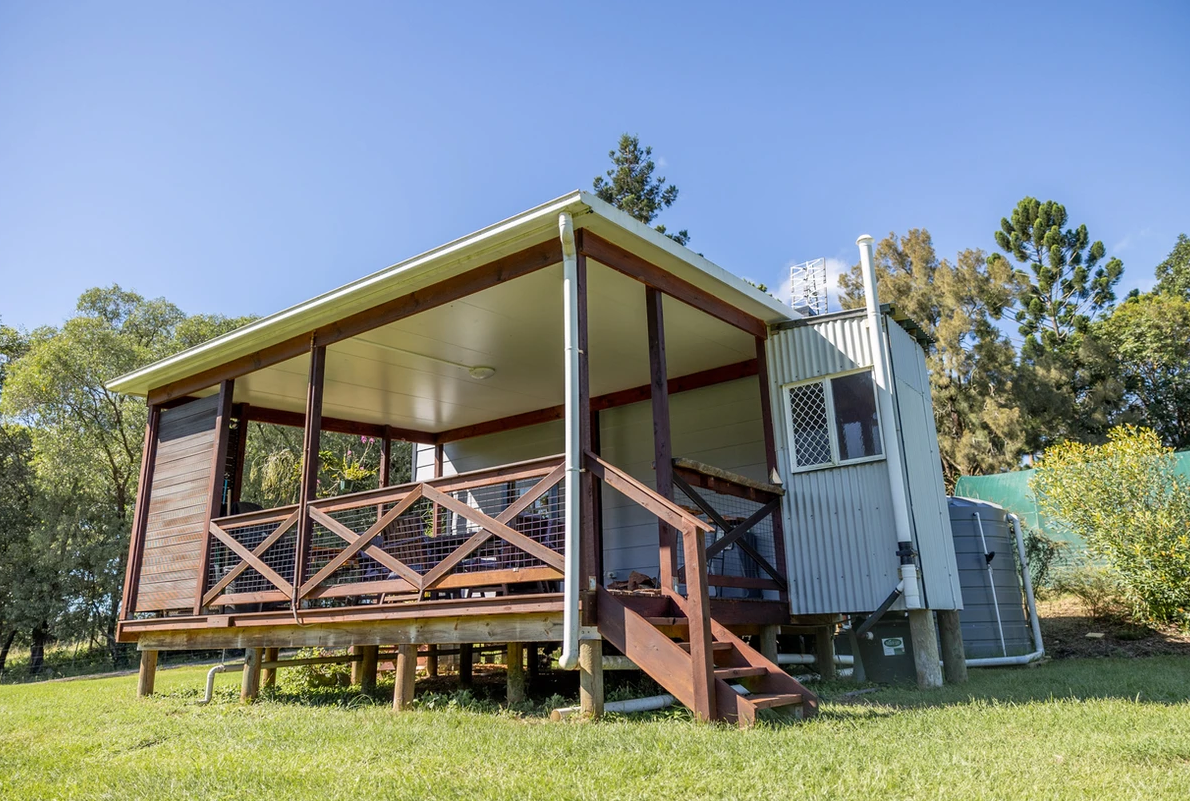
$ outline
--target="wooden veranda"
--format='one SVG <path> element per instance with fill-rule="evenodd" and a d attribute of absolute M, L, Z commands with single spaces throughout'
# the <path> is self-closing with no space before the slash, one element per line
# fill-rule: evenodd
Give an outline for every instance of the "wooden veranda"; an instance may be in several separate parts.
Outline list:
<path fill-rule="evenodd" d="M 380 646 L 398 646 L 396 706 L 409 700 L 416 649 L 505 642 L 519 666 L 524 644 L 546 647 L 563 639 L 567 457 L 546 455 L 446 474 L 447 448 L 552 423 L 577 410 L 579 527 L 580 659 L 584 708 L 600 713 L 603 648 L 625 655 L 703 718 L 751 722 L 759 709 L 782 706 L 812 715 L 817 699 L 773 663 L 776 628 L 789 622 L 781 487 L 674 453 L 670 396 L 751 380 L 766 478 L 777 466 L 765 353 L 765 304 L 717 274 L 697 282 L 654 262 L 687 258 L 687 253 L 582 194 L 561 211 L 587 209 L 574 230 L 578 347 L 577 391 L 572 398 L 490 419 L 450 419 L 435 403 L 482 416 L 489 385 L 475 382 L 420 404 L 432 426 L 416 427 L 413 413 L 392 420 L 382 401 L 349 418 L 353 395 L 364 396 L 360 376 L 393 387 L 384 398 L 399 397 L 405 372 L 385 377 L 377 363 L 359 367 L 353 350 L 365 335 L 408 347 L 395 326 L 431 313 L 444 330 L 468 313 L 470 298 L 536 277 L 542 286 L 556 285 L 549 274 L 563 259 L 563 243 L 537 226 L 518 235 L 539 241 L 503 254 L 490 240 L 471 257 L 445 254 L 457 268 L 446 278 L 430 271 L 424 284 L 349 313 L 324 309 L 296 334 L 291 322 L 246 344 L 215 347 L 113 383 L 146 396 L 150 411 L 119 631 L 121 641 L 137 641 L 150 671 L 158 650 L 246 647 L 245 695 L 256 695 L 261 666 L 278 666 L 276 648 L 301 646 L 352 647 L 372 682 Z M 289 506 L 240 513 L 246 435 L 250 421 L 303 428 L 299 502 Z M 623 348 L 624 325 L 604 326 L 593 339 L 588 315 L 591 265 L 599 265 L 601 309 L 617 309 L 633 285 L 645 307 L 640 352 L 647 355 L 647 383 L 608 368 L 594 398 L 589 353 Z M 380 439 L 383 455 L 377 489 L 332 497 L 318 496 L 319 440 L 325 430 Z M 605 567 L 605 515 L 613 509 L 618 516 L 645 515 L 656 539 L 628 526 L 632 537 L 656 544 L 656 591 L 616 591 Z M 601 414 L 647 401 L 651 410 L 652 458 L 648 474 L 616 464 L 601 440 Z M 392 443 L 406 440 L 432 450 L 433 466 L 404 485 L 390 486 Z M 700 368 L 674 375 L 667 344 L 666 312 L 681 314 L 681 359 Z M 304 365 L 304 412 L 293 409 L 295 365 Z M 541 397 L 556 396 L 557 371 L 547 364 Z M 326 415 L 329 364 L 337 380 L 334 412 Z M 488 336 L 525 337 L 512 323 Z M 747 358 L 727 359 L 749 341 Z"/>

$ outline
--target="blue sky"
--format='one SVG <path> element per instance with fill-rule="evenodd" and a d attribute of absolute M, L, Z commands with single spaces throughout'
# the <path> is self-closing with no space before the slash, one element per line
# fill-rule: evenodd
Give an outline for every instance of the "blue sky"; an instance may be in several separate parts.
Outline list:
<path fill-rule="evenodd" d="M 927 227 L 942 257 L 967 247 L 994 248 L 992 232 L 1023 195 L 1059 200 L 1126 264 L 1124 288 L 1151 285 L 1153 268 L 1190 227 L 1190 3 L 900 3 L 664 4 L 612 3 L 470 4 L 335 3 L 63 3 L 7 0 L 0 4 L 0 321 L 26 327 L 62 321 L 84 288 L 116 282 L 150 296 L 165 296 L 190 312 L 269 313 L 576 188 L 588 188 L 623 130 L 647 142 L 682 197 L 659 221 L 692 232 L 691 247 L 736 273 L 777 286 L 791 263 L 817 257 L 854 261 L 856 236 Z"/>

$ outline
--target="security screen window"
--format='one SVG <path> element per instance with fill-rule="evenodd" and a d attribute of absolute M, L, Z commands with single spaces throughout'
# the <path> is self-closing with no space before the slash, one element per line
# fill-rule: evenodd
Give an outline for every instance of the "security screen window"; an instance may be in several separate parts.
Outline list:
<path fill-rule="evenodd" d="M 870 370 L 806 382 L 786 387 L 787 408 L 793 467 L 795 471 L 840 465 L 879 458 L 883 453 L 880 426 L 872 374 Z"/>
<path fill-rule="evenodd" d="M 882 454 L 882 448 L 872 372 L 867 371 L 830 379 L 834 406 L 835 427 L 838 446 L 837 462 L 842 462 L 873 457 Z"/>

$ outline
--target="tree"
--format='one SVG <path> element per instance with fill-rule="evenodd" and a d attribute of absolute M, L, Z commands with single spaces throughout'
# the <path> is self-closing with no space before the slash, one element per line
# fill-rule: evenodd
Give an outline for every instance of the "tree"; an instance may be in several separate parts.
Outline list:
<path fill-rule="evenodd" d="M 1159 294 L 1153 293 L 1129 299 L 1118 307 L 1111 316 L 1100 325 L 1101 338 L 1108 344 L 1120 369 L 1129 403 L 1135 419 L 1154 429 L 1166 445 L 1179 449 L 1190 447 L 1190 301 L 1178 294 Z"/>
<path fill-rule="evenodd" d="M 598 197 L 647 225 L 651 224 L 661 211 L 672 206 L 680 193 L 677 187 L 668 183 L 664 177 L 654 178 L 655 165 L 651 158 L 652 147 L 641 147 L 638 136 L 623 133 L 617 149 L 608 152 L 614 167 L 603 176 L 594 177 L 593 188 Z M 654 228 L 684 247 L 689 241 L 689 233 L 684 229 L 674 234 L 667 233 L 665 225 L 658 225 Z"/>
<path fill-rule="evenodd" d="M 34 646 L 43 645 L 51 635 L 81 637 L 106 644 L 116 660 L 115 631 L 146 417 L 145 403 L 106 390 L 104 382 L 245 322 L 216 316 L 188 316 L 163 299 L 148 300 L 114 286 L 88 290 L 79 298 L 77 313 L 60 328 L 41 327 L 30 334 L 25 351 L 7 366 L 0 409 L 13 422 L 25 425 L 30 432 L 39 503 L 39 524 L 21 564 L 40 578 L 37 596 L 26 599 L 26 607 L 38 616 L 29 635 Z"/>
<path fill-rule="evenodd" d="M 1063 230 L 1069 219 L 1063 204 L 1027 197 L 1019 202 L 1009 218 L 1002 218 L 1000 230 L 994 233 L 999 247 L 1029 269 L 1028 282 L 1022 282 L 1017 317 L 1021 334 L 1026 337 L 1026 348 L 1038 340 L 1048 350 L 1060 349 L 1071 342 L 1073 334 L 1085 331 L 1094 316 L 1110 308 L 1115 300 L 1114 288 L 1122 275 L 1123 263 L 1113 256 L 1106 264 L 1100 264 L 1107 251 L 1101 241 L 1091 243 L 1086 225 Z M 989 259 L 997 262 L 1004 257 L 994 253 Z"/>
<path fill-rule="evenodd" d="M 891 233 L 875 247 L 875 265 L 881 302 L 889 302 L 923 328 L 934 340 L 927 358 L 944 478 L 950 488 L 960 475 L 996 472 L 1017 466 L 1024 442 L 1015 386 L 1015 350 L 995 325 L 1016 294 L 1015 275 L 1005 264 L 989 262 L 981 250 L 962 251 L 954 264 L 937 258 L 929 231 L 912 228 L 904 237 Z M 865 303 L 861 266 L 857 264 L 839 278 L 843 308 L 859 308 Z"/>
<path fill-rule="evenodd" d="M 1175 473 L 1173 454 L 1152 430 L 1127 426 L 1111 429 L 1106 443 L 1099 446 L 1068 442 L 1048 448 L 1030 483 L 1041 513 L 1083 539 L 1091 556 L 1104 560 L 1118 579 L 1135 618 L 1148 622 L 1173 623 L 1190 628 L 1190 485 Z"/>
<path fill-rule="evenodd" d="M 1157 283 L 1154 291 L 1160 294 L 1181 296 L 1186 299 L 1190 299 L 1190 237 L 1183 233 L 1178 235 L 1177 240 L 1173 249 L 1165 260 L 1157 266 L 1156 271 Z"/>

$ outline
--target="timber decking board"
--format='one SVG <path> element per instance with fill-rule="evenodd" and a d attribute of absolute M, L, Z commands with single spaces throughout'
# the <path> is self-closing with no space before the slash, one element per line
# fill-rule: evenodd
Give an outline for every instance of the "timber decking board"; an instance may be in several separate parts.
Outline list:
<path fill-rule="evenodd" d="M 192 605 L 200 562 L 205 516 L 210 504 L 210 479 L 218 396 L 213 396 L 162 411 L 147 514 L 147 526 L 138 587 L 137 611 L 154 611 L 184 608 Z"/>

